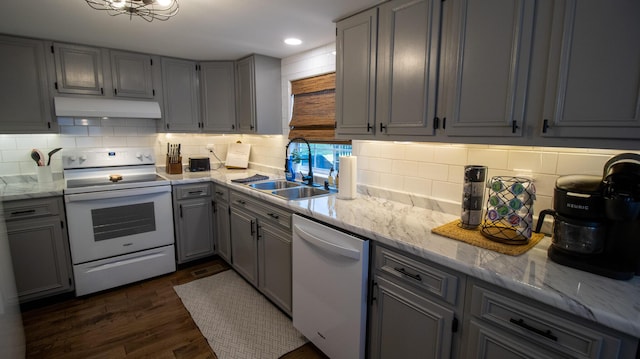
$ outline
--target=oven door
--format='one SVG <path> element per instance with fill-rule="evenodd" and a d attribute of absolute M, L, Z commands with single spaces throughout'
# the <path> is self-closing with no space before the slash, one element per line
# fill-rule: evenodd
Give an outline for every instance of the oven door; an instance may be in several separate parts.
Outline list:
<path fill-rule="evenodd" d="M 171 186 L 156 186 L 130 189 L 115 190 L 65 195 L 69 238 L 73 263 L 78 264 L 119 255 L 174 244 L 172 207 L 171 196 Z"/>

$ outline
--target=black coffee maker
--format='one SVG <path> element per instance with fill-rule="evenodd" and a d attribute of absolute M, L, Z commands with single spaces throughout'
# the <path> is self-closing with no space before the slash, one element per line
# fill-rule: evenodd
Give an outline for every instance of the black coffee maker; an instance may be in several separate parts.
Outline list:
<path fill-rule="evenodd" d="M 640 154 L 624 153 L 613 157 L 605 164 L 602 178 L 575 175 L 558 178 L 554 192 L 554 210 L 545 210 L 540 213 L 536 230 L 539 233 L 545 215 L 554 215 L 554 223 L 552 243 L 548 250 L 548 258 L 558 263 L 612 278 L 626 280 L 640 274 Z"/>

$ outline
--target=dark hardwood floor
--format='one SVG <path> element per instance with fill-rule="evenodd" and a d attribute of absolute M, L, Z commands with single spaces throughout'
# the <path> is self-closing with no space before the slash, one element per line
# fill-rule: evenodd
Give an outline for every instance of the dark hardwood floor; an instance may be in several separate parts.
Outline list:
<path fill-rule="evenodd" d="M 219 258 L 202 262 L 171 274 L 80 298 L 71 298 L 50 304 L 27 305 L 23 310 L 23 321 L 26 340 L 26 352 L 28 358 L 136 358 L 141 357 L 164 358 L 217 358 L 205 339 L 174 291 L 173 286 L 227 269 L 228 265 Z"/>
<path fill-rule="evenodd" d="M 23 321 L 26 340 L 26 350 L 27 358 L 161 358 L 217 358 L 172 287 L 228 269 L 228 265 L 222 260 L 215 257 L 178 270 L 174 273 L 133 284 L 78 298 L 56 299 L 55 303 L 33 303 L 23 306 Z M 327 358 L 310 343 L 282 357 L 289 359 L 316 359 Z"/>

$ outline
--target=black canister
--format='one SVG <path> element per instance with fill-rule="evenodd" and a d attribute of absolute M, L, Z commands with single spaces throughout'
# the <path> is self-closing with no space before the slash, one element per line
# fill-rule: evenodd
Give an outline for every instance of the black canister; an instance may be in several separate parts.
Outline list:
<path fill-rule="evenodd" d="M 478 165 L 467 165 L 464 169 L 464 177 L 462 201 L 461 223 L 461 227 L 467 229 L 472 229 L 478 227 L 482 220 L 484 197 L 486 174 L 487 176 L 487 167 Z"/>

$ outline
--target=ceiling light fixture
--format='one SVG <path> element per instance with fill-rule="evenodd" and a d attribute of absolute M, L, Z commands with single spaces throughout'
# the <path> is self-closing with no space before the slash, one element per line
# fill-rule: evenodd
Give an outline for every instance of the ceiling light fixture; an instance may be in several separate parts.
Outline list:
<path fill-rule="evenodd" d="M 179 9 L 178 0 L 86 0 L 88 5 L 97 10 L 106 10 L 108 14 L 112 16 L 121 15 L 129 15 L 130 19 L 134 16 L 139 16 L 148 22 L 155 20 L 165 21 L 177 14 Z"/>
<path fill-rule="evenodd" d="M 285 44 L 294 46 L 302 44 L 302 42 L 300 39 L 294 38 L 288 38 L 284 40 Z"/>

